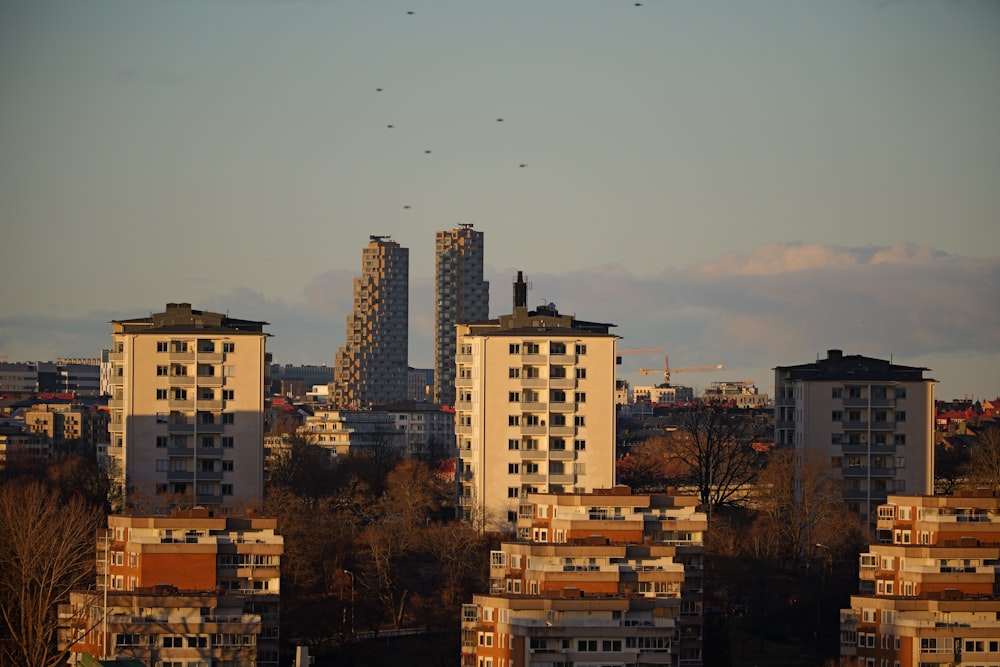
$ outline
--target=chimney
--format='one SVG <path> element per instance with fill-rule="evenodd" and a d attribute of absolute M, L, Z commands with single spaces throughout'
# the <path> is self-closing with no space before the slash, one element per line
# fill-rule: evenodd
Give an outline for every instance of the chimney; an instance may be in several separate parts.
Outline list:
<path fill-rule="evenodd" d="M 528 287 L 526 281 L 524 283 L 522 271 L 518 271 L 516 281 L 513 286 L 513 305 L 515 309 L 527 307 L 527 291 Z"/>
<path fill-rule="evenodd" d="M 843 353 L 841 349 L 829 349 L 827 353 L 829 360 L 840 359 L 843 357 Z"/>

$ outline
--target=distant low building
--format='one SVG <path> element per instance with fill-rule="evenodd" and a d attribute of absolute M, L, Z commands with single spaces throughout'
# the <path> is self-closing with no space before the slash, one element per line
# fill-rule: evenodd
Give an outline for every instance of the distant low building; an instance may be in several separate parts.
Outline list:
<path fill-rule="evenodd" d="M 653 386 L 636 386 L 633 392 L 635 401 L 656 404 L 663 404 L 668 405 L 682 403 L 689 403 L 694 401 L 694 391 L 690 386 L 661 384 Z"/>
<path fill-rule="evenodd" d="M 758 389 L 752 382 L 742 381 L 716 381 L 703 391 L 702 400 L 709 403 L 720 404 L 741 408 L 763 408 L 769 406 L 769 397 L 765 394 L 761 394 Z"/>
<path fill-rule="evenodd" d="M 387 448 L 399 452 L 405 452 L 406 434 L 387 411 L 379 410 L 351 410 L 317 409 L 297 431 L 310 442 L 327 450 L 332 461 L 339 456 L 346 456 L 352 453 L 370 452 L 377 448 Z"/>

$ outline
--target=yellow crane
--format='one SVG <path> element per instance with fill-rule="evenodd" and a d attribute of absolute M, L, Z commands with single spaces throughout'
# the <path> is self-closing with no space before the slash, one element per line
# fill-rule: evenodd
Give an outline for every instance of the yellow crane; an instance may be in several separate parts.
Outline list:
<path fill-rule="evenodd" d="M 664 384 L 669 385 L 670 381 L 671 372 L 711 371 L 725 370 L 723 364 L 711 365 L 701 365 L 671 369 L 669 363 L 669 355 L 665 355 L 664 360 L 664 367 L 662 370 L 652 369 L 640 369 L 639 372 L 643 374 L 662 372 L 664 375 Z"/>

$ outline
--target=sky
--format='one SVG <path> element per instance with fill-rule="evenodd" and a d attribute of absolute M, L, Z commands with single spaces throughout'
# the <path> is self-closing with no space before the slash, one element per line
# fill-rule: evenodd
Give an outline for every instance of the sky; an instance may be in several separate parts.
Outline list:
<path fill-rule="evenodd" d="M 110 320 L 145 316 L 172 301 L 268 323 L 268 349 L 281 364 L 332 364 L 369 234 L 388 235 L 410 250 L 410 365 L 432 366 L 434 232 L 468 222 L 484 232 L 492 316 L 511 312 L 513 276 L 522 269 L 530 282 L 529 305 L 551 302 L 582 319 L 614 323 L 620 348 L 663 351 L 625 356 L 620 375 L 636 385 L 660 381 L 640 369 L 721 364 L 725 371 L 677 373 L 671 380 L 699 388 L 723 379 L 749 381 L 773 394 L 773 367 L 813 362 L 833 348 L 929 369 L 940 398 L 994 398 L 1000 394 L 1000 8 L 998 0 L 755 0 L 407 0 L 5 0 L 0 7 L 0 350 L 11 362 L 97 355 L 110 344 Z"/>

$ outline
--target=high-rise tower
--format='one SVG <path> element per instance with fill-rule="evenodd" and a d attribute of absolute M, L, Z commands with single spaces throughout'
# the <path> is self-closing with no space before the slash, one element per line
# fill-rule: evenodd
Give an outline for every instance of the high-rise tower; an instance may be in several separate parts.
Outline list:
<path fill-rule="evenodd" d="M 362 407 L 405 400 L 407 387 L 408 349 L 408 250 L 386 236 L 372 235 L 362 254 L 362 275 L 354 279 L 354 310 L 346 319 L 346 340 L 336 353 L 331 395 L 334 405 Z"/>
<path fill-rule="evenodd" d="M 456 323 L 485 321 L 489 315 L 489 282 L 483 279 L 484 249 L 484 232 L 474 230 L 472 224 L 460 224 L 456 229 L 436 232 L 435 261 L 435 334 L 434 401 L 439 404 L 453 405 L 455 400 L 455 379 Z"/>

